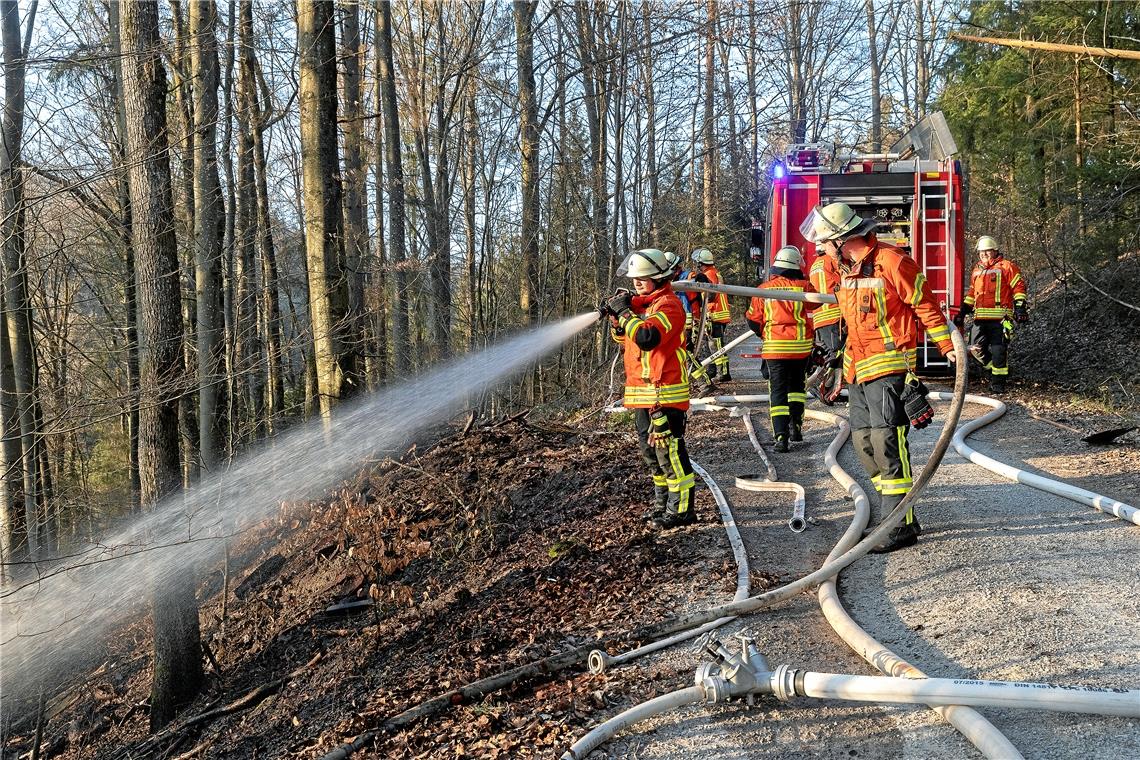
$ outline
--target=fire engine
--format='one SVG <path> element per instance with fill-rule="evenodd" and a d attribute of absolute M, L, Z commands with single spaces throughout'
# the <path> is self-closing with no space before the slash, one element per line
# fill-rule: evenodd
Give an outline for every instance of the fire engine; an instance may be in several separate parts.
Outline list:
<path fill-rule="evenodd" d="M 876 219 L 876 237 L 904 249 L 918 262 L 943 310 L 953 316 L 962 302 L 967 271 L 964 229 L 964 201 L 961 164 L 953 157 L 958 150 L 940 112 L 928 116 L 884 153 L 836 155 L 829 144 L 791 144 L 784 159 L 773 164 L 771 171 L 772 187 L 764 218 L 753 223 L 751 255 L 762 269 L 782 246 L 793 245 L 800 249 L 808 267 L 817 255 L 814 244 L 801 237 L 798 227 L 815 206 L 841 201 L 847 203 L 862 217 Z M 919 348 L 919 368 L 933 372 L 948 370 L 949 365 L 934 345 L 926 339 Z"/>

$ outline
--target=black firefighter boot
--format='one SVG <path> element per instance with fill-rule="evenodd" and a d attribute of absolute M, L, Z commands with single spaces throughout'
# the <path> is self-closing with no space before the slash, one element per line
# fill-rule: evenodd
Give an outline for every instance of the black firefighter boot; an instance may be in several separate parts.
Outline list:
<path fill-rule="evenodd" d="M 693 524 L 697 521 L 694 511 L 690 508 L 682 512 L 676 512 L 671 509 L 667 509 L 649 521 L 652 525 L 662 530 L 685 526 Z"/>
<path fill-rule="evenodd" d="M 655 484 L 655 497 L 654 504 L 643 512 L 642 519 L 646 521 L 651 521 L 663 515 L 666 511 L 669 492 L 667 486 Z"/>
<path fill-rule="evenodd" d="M 888 537 L 887 542 L 871 550 L 871 553 L 880 554 L 888 553 L 913 546 L 916 544 L 921 533 L 921 527 L 912 507 L 905 515 L 903 523 L 892 530 Z M 888 509 L 884 503 L 884 517 Z"/>

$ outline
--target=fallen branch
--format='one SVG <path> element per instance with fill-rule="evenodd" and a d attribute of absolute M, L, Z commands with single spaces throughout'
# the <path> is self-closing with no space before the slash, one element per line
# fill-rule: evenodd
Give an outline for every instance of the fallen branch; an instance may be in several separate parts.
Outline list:
<path fill-rule="evenodd" d="M 322 655 L 319 651 L 308 662 L 283 676 L 258 686 L 243 696 L 227 704 L 189 718 L 176 725 L 164 729 L 150 737 L 138 748 L 137 752 L 144 753 L 151 751 L 156 745 L 197 725 L 246 708 L 256 704 L 279 689 L 289 681 L 297 677 L 321 659 Z"/>
<path fill-rule="evenodd" d="M 485 678 L 439 695 L 400 713 L 385 721 L 375 728 L 363 733 L 350 743 L 341 745 L 323 756 L 320 760 L 344 760 L 365 747 L 383 733 L 396 730 L 420 719 L 435 715 L 451 706 L 475 699 L 508 686 L 524 678 L 552 674 L 585 662 L 590 651 L 604 645 L 602 641 L 520 666 L 496 675 Z"/>

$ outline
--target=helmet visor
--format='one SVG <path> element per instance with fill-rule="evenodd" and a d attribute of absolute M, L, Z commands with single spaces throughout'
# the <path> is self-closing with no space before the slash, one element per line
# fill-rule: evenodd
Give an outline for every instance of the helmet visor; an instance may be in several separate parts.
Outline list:
<path fill-rule="evenodd" d="M 850 219 L 846 226 L 837 224 L 825 216 L 822 212 L 822 206 L 816 205 L 799 226 L 799 231 L 803 238 L 813 243 L 818 243 L 841 237 L 850 228 Z"/>

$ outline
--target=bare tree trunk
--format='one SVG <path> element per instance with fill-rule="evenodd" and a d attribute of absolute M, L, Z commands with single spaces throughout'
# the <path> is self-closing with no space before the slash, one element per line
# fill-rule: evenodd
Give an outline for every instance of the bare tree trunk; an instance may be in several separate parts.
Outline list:
<path fill-rule="evenodd" d="M 659 220 L 657 212 L 657 202 L 659 194 L 656 155 L 657 131 L 653 61 L 653 33 L 651 21 L 652 16 L 650 3 L 642 2 L 643 33 L 645 49 L 642 57 L 643 82 L 646 112 L 646 160 L 645 173 L 648 179 L 650 208 L 648 216 L 649 220 L 649 238 L 651 245 L 659 245 Z"/>
<path fill-rule="evenodd" d="M 264 432 L 266 370 L 260 338 L 261 332 L 258 317 L 258 267 L 256 263 L 256 252 L 259 235 L 253 134 L 260 116 L 257 106 L 257 85 L 253 46 L 252 3 L 242 3 L 239 9 L 238 35 L 239 41 L 237 96 L 238 157 L 234 271 L 236 311 L 238 328 L 235 335 L 239 387 L 243 389 L 248 428 L 252 439 L 259 440 Z"/>
<path fill-rule="evenodd" d="M 338 158 L 335 26 L 333 22 L 333 4 L 331 0 L 298 0 L 298 48 L 300 52 L 300 109 L 306 237 L 306 253 L 314 352 L 322 418 L 329 424 L 334 405 L 358 391 L 356 336 L 348 331 L 348 308 L 347 285 L 341 266 L 343 212 Z"/>
<path fill-rule="evenodd" d="M 267 170 L 263 134 L 267 127 L 268 115 L 255 90 L 253 106 L 257 117 L 252 132 L 256 193 L 258 240 L 262 280 L 260 292 L 260 322 L 263 326 L 267 365 L 266 380 L 268 387 L 265 412 L 266 432 L 272 436 L 277 432 L 277 419 L 284 411 L 284 384 L 282 374 L 282 321 L 279 297 L 279 278 L 276 251 L 269 208 Z"/>
<path fill-rule="evenodd" d="M 717 226 L 716 169 L 717 163 L 714 115 L 715 81 L 714 57 L 716 10 L 716 0 L 707 0 L 707 25 L 705 41 L 704 99 L 704 115 L 702 129 L 703 143 L 702 178 L 703 190 L 702 201 L 704 230 L 707 234 L 713 232 Z"/>
<path fill-rule="evenodd" d="M 411 309 L 406 261 L 406 227 L 405 190 L 402 159 L 400 126 L 393 57 L 391 5 L 381 1 L 378 10 L 378 34 L 379 72 L 384 128 L 384 144 L 387 170 L 389 235 L 392 265 L 395 275 L 395 295 L 396 304 L 393 322 L 393 374 L 400 377 L 411 364 L 411 337 L 410 333 Z"/>
<path fill-rule="evenodd" d="M 928 11 L 927 0 L 914 0 L 915 14 L 916 49 L 915 108 L 916 120 L 921 120 L 927 113 L 927 103 L 929 99 L 930 77 L 930 52 L 928 44 L 926 25 Z"/>
<path fill-rule="evenodd" d="M 750 146 L 749 161 L 751 182 L 749 198 L 753 205 L 758 208 L 760 204 L 759 194 L 761 185 L 759 163 L 759 126 L 758 93 L 756 83 L 758 72 L 758 53 L 756 7 L 755 0 L 748 0 L 749 46 L 746 71 L 749 101 Z"/>
<path fill-rule="evenodd" d="M 214 0 L 190 0 L 189 19 L 192 80 L 194 84 L 193 114 L 194 128 L 197 138 L 194 143 L 194 222 L 198 389 L 199 398 L 198 413 L 199 447 L 203 470 L 216 473 L 223 455 L 221 419 L 225 409 L 224 336 L 221 265 L 224 216 L 216 151 L 218 110 L 218 91 L 220 75 L 216 33 L 217 9 Z"/>
<path fill-rule="evenodd" d="M 527 322 L 534 323 L 538 321 L 540 306 L 537 289 L 538 273 L 540 215 L 538 166 L 539 156 L 538 114 L 536 101 L 533 46 L 534 42 L 533 20 L 537 6 L 526 0 L 515 0 L 513 5 L 517 47 L 517 70 L 519 94 L 519 130 L 522 194 L 521 237 L 522 264 L 520 296 L 520 308 Z"/>
<path fill-rule="evenodd" d="M 462 143 L 463 147 L 462 176 L 465 241 L 467 332 L 467 344 L 470 349 L 475 349 L 477 321 L 476 316 L 478 298 L 476 264 L 476 163 L 478 147 L 478 114 L 476 108 L 474 79 L 471 81 L 469 94 L 465 95 Z"/>
<path fill-rule="evenodd" d="M 126 112 L 133 242 L 136 254 L 140 311 L 140 360 L 142 399 L 140 434 L 141 498 L 146 505 L 157 506 L 164 497 L 178 492 L 180 483 L 178 401 L 182 371 L 179 267 L 174 229 L 166 118 L 166 77 L 161 58 L 157 6 L 150 3 L 126 3 L 121 6 L 121 31 L 124 49 L 124 96 Z M 184 567 L 176 581 L 156 584 L 153 590 L 154 630 L 154 662 L 151 695 L 151 730 L 162 727 L 201 690 L 202 678 L 199 628 L 192 571 Z M 177 509 L 176 503 L 164 508 Z"/>
<path fill-rule="evenodd" d="M 221 144 L 221 158 L 225 181 L 225 213 L 222 241 L 222 288 L 224 345 L 223 352 L 226 383 L 225 408 L 223 412 L 224 448 L 227 458 L 233 454 L 236 416 L 234 405 L 237 395 L 235 364 L 235 338 L 237 329 L 234 306 L 234 278 L 235 234 L 237 214 L 237 184 L 234 167 L 232 144 L 232 132 L 234 120 L 234 110 L 236 39 L 239 20 L 236 0 L 229 0 L 222 87 L 223 96 L 222 117 L 224 126 Z"/>
<path fill-rule="evenodd" d="M 594 298 L 599 300 L 609 280 L 610 253 L 607 236 L 608 228 L 608 190 L 607 186 L 608 142 L 606 135 L 606 117 L 608 109 L 606 101 L 604 64 L 600 64 L 597 46 L 598 35 L 594 14 L 600 11 L 595 6 L 579 3 L 574 5 L 577 25 L 577 41 L 582 68 L 585 108 L 590 144 L 591 179 L 590 183 L 591 223 L 594 253 Z M 595 346 L 599 359 L 603 350 L 600 341 Z"/>
<path fill-rule="evenodd" d="M 388 323 L 391 299 L 388 290 L 388 261 L 386 237 L 386 226 L 384 220 L 384 147 L 385 143 L 383 118 L 379 114 L 383 108 L 383 90 L 381 72 L 382 61 L 381 48 L 381 13 L 378 9 L 374 17 L 374 88 L 373 92 L 374 108 L 378 113 L 375 123 L 373 164 L 375 180 L 374 196 L 375 212 L 374 216 L 376 225 L 374 277 L 372 283 L 372 291 L 376 300 L 372 322 L 375 326 L 375 355 L 371 363 L 374 369 L 368 373 L 377 385 L 384 385 L 388 376 Z"/>
<path fill-rule="evenodd" d="M 873 0 L 864 0 L 867 19 L 870 86 L 870 151 L 875 154 L 882 150 L 881 99 L 881 71 L 877 35 L 877 19 Z"/>
<path fill-rule="evenodd" d="M 131 232 L 132 224 L 126 151 L 126 109 L 123 94 L 122 49 L 120 33 L 119 3 L 108 3 L 109 13 L 109 28 L 112 51 L 112 63 L 114 74 L 114 97 L 116 113 L 116 132 L 112 147 L 116 181 L 115 186 L 118 204 L 120 244 L 123 250 L 125 278 L 124 289 L 126 317 L 126 343 L 128 451 L 128 464 L 130 487 L 130 511 L 136 514 L 140 508 L 140 482 L 138 453 L 140 412 L 139 395 L 138 315 L 137 305 L 136 272 Z"/>
<path fill-rule="evenodd" d="M 26 536 L 26 519 L 18 510 L 23 504 L 17 500 L 21 495 L 21 480 L 15 474 L 20 470 L 21 444 L 14 372 L 9 345 L 6 319 L 0 319 L 0 584 L 9 577 L 4 563 L 12 561 L 17 547 L 17 530 L 23 524 Z M 0 307 L 3 307 L 3 292 L 0 288 Z"/>
<path fill-rule="evenodd" d="M 18 2 L 3 0 L 0 4 L 0 30 L 3 47 L 5 97 L 0 137 L 0 243 L 2 247 L 3 295 L 8 342 L 6 347 L 12 362 L 17 419 L 19 423 L 20 459 L 22 466 L 22 493 L 27 531 L 28 556 L 35 559 L 41 554 L 41 523 L 44 517 L 39 454 L 42 440 L 38 426 L 38 372 L 31 304 L 29 300 L 25 253 L 23 177 L 21 153 L 25 100 L 25 55 L 21 38 Z"/>
<path fill-rule="evenodd" d="M 342 36 L 341 45 L 344 76 L 342 84 L 344 159 L 344 267 L 347 284 L 349 333 L 358 340 L 356 351 L 364 347 L 363 338 L 367 334 L 364 298 L 364 275 L 368 253 L 368 232 L 365 202 L 365 171 L 362 152 L 363 128 L 361 103 L 363 99 L 362 76 L 364 53 L 360 31 L 359 0 L 341 0 Z"/>

